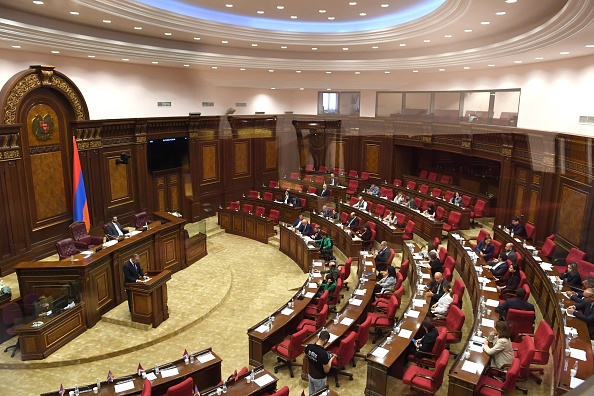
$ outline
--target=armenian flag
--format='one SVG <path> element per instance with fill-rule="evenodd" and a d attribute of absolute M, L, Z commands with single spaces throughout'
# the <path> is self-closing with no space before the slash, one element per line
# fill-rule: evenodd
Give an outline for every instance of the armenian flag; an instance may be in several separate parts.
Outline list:
<path fill-rule="evenodd" d="M 63 384 L 61 384 L 60 387 L 59 394 L 60 396 L 64 396 L 65 394 L 65 390 L 63 386 Z"/>
<path fill-rule="evenodd" d="M 90 220 L 86 192 L 83 177 L 80 161 L 76 140 L 76 139 L 73 135 L 73 222 L 85 222 L 87 231 L 90 229 Z"/>
<path fill-rule="evenodd" d="M 143 373 L 145 373 L 145 371 L 141 365 L 140 362 L 138 365 L 137 372 L 139 376 L 142 376 Z"/>
<path fill-rule="evenodd" d="M 194 387 L 193 394 L 193 396 L 200 396 L 200 393 L 198 388 L 196 384 Z"/>
<path fill-rule="evenodd" d="M 109 383 L 113 382 L 115 377 L 111 370 L 109 370 L 107 378 L 107 382 Z"/>
<path fill-rule="evenodd" d="M 237 369 L 235 369 L 233 375 L 232 374 L 232 379 L 235 381 L 237 381 L 238 373 Z"/>
<path fill-rule="evenodd" d="M 183 358 L 183 360 L 189 359 L 189 354 L 187 350 L 188 349 L 184 349 Z"/>

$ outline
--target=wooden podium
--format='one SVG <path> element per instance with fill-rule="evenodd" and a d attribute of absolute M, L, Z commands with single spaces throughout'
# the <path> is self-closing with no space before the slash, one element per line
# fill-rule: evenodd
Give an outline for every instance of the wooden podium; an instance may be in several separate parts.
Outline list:
<path fill-rule="evenodd" d="M 166 283 L 171 277 L 171 271 L 167 270 L 161 271 L 150 271 L 145 274 L 152 279 L 147 282 L 126 283 L 126 288 L 130 290 L 132 321 L 145 324 L 151 324 L 154 329 L 169 317 L 167 302 L 167 288 Z"/>

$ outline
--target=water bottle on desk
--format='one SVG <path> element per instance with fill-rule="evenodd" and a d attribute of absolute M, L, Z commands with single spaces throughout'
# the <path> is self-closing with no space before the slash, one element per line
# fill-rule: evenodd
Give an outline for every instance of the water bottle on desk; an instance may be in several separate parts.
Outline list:
<path fill-rule="evenodd" d="M 158 364 L 156 364 L 155 369 L 154 371 L 156 376 L 158 376 L 160 372 Z"/>

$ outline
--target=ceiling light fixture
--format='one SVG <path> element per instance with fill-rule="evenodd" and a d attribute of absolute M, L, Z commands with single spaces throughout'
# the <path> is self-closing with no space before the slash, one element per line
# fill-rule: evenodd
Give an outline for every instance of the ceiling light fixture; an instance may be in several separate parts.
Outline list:
<path fill-rule="evenodd" d="M 277 9 L 282 10 L 285 8 L 284 6 L 280 5 L 276 7 Z"/>
<path fill-rule="evenodd" d="M 94 58 L 97 56 L 93 55 L 88 55 L 88 58 Z"/>
<path fill-rule="evenodd" d="M 157 61 L 153 61 L 150 63 L 154 64 L 158 64 L 160 62 Z"/>
<path fill-rule="evenodd" d="M 349 5 L 353 6 L 358 4 L 357 3 L 357 2 L 352 1 L 348 3 L 350 4 Z"/>
<path fill-rule="evenodd" d="M 294 15 L 289 18 L 293 19 L 297 19 L 298 17 Z"/>
<path fill-rule="evenodd" d="M 560 51 L 560 55 L 566 55 L 570 53 L 571 52 L 566 51 L 562 51 L 561 53 Z"/>
<path fill-rule="evenodd" d="M 244 71 L 247 69 L 243 68 L 240 68 L 240 71 Z"/>
<path fill-rule="evenodd" d="M 414 73 L 418 73 L 420 71 L 416 70 L 411 71 Z"/>
<path fill-rule="evenodd" d="M 355 74 L 358 75 L 362 73 L 360 71 L 356 71 Z"/>
<path fill-rule="evenodd" d="M 489 64 L 486 66 L 491 67 L 495 67 L 495 64 Z"/>
<path fill-rule="evenodd" d="M 326 74 L 331 74 L 331 71 L 326 71 Z"/>
<path fill-rule="evenodd" d="M 20 49 L 22 47 L 19 45 L 12 45 L 11 47 L 16 49 Z"/>
<path fill-rule="evenodd" d="M 75 11 L 70 11 L 70 14 L 73 15 L 79 15 L 79 12 Z"/>
<path fill-rule="evenodd" d="M 542 57 L 536 57 L 533 59 L 538 60 L 544 60 L 544 58 Z"/>
<path fill-rule="evenodd" d="M 488 25 L 491 23 L 488 21 L 483 21 L 482 20 L 481 25 Z"/>
<path fill-rule="evenodd" d="M 199 37 L 195 37 L 192 39 L 197 40 L 201 40 L 201 38 Z"/>
<path fill-rule="evenodd" d="M 505 0 L 505 3 L 509 3 L 510 4 L 515 3 L 518 1 L 516 0 Z"/>
<path fill-rule="evenodd" d="M 275 90 L 275 87 L 271 87 L 271 90 Z"/>
<path fill-rule="evenodd" d="M 343 51 L 347 51 L 350 49 L 347 47 L 343 47 L 342 49 Z"/>
<path fill-rule="evenodd" d="M 137 30 L 142 30 L 143 28 L 139 26 L 135 26 L 134 29 Z"/>
<path fill-rule="evenodd" d="M 448 34 L 447 34 L 443 37 L 448 38 L 452 38 L 452 35 Z"/>
<path fill-rule="evenodd" d="M 335 17 L 331 16 L 332 17 L 328 17 L 328 20 L 335 20 Z"/>
<path fill-rule="evenodd" d="M 331 91 L 331 88 L 327 88 L 327 91 Z"/>
<path fill-rule="evenodd" d="M 328 12 L 324 9 L 321 9 L 320 8 L 319 13 L 325 13 Z"/>
<path fill-rule="evenodd" d="M 499 16 L 506 15 L 506 12 L 504 11 L 498 11 L 500 12 L 496 12 L 495 15 Z"/>
<path fill-rule="evenodd" d="M 364 12 L 362 12 L 358 14 L 360 15 L 358 16 L 364 16 L 368 15 Z"/>
<path fill-rule="evenodd" d="M 466 70 L 469 70 L 471 68 L 467 66 L 463 68 Z"/>
<path fill-rule="evenodd" d="M 430 43 L 431 41 L 432 40 L 427 40 L 427 39 L 422 42 L 426 43 Z"/>
<path fill-rule="evenodd" d="M 441 72 L 445 71 L 445 69 L 441 68 L 439 69 L 437 69 Z"/>
<path fill-rule="evenodd" d="M 252 43 L 251 45 L 252 47 L 256 47 L 259 45 L 255 43 Z"/>
<path fill-rule="evenodd" d="M 304 90 L 304 88 L 299 88 L 299 90 Z"/>
<path fill-rule="evenodd" d="M 286 49 L 289 47 L 285 46 L 281 46 L 281 49 Z"/>
<path fill-rule="evenodd" d="M 319 50 L 317 49 L 319 48 L 315 47 L 310 48 L 314 51 Z"/>
<path fill-rule="evenodd" d="M 589 44 L 584 46 L 587 48 L 594 48 L 594 44 Z"/>
<path fill-rule="evenodd" d="M 274 72 L 274 70 L 272 69 L 267 70 L 270 72 Z"/>
<path fill-rule="evenodd" d="M 383 73 L 387 74 L 390 74 L 390 71 L 386 71 Z"/>
<path fill-rule="evenodd" d="M 296 70 L 296 73 L 302 73 L 302 71 L 300 70 Z"/>
<path fill-rule="evenodd" d="M 523 62 L 524 61 L 519 60 L 515 60 L 517 61 L 514 61 L 514 63 L 519 64 Z"/>
<path fill-rule="evenodd" d="M 50 52 L 53 54 L 59 54 L 60 52 L 61 51 L 57 51 L 55 50 Z"/>
<path fill-rule="evenodd" d="M 101 22 L 106 23 L 110 23 L 113 21 L 105 19 Z"/>
<path fill-rule="evenodd" d="M 39 5 L 43 5 L 44 3 L 44 2 L 40 0 L 37 0 L 33 1 L 34 4 Z"/>
<path fill-rule="evenodd" d="M 258 9 L 257 14 L 264 14 L 264 11 L 263 10 L 259 10 Z"/>
<path fill-rule="evenodd" d="M 187 64 L 182 65 L 185 67 L 189 67 L 191 65 Z"/>
<path fill-rule="evenodd" d="M 389 4 L 381 4 L 381 7 L 385 8 L 389 7 Z"/>
<path fill-rule="evenodd" d="M 225 7 L 230 8 L 234 7 L 233 6 L 233 4 L 226 4 Z"/>
<path fill-rule="evenodd" d="M 399 45 L 400 47 L 404 47 L 408 44 L 402 43 L 400 43 Z"/>
<path fill-rule="evenodd" d="M 377 49 L 380 47 L 378 46 L 372 46 L 372 49 Z"/>
<path fill-rule="evenodd" d="M 165 32 L 164 35 L 169 36 L 173 35 L 172 34 L 171 32 Z"/>
<path fill-rule="evenodd" d="M 465 29 L 464 32 L 469 33 L 473 31 L 472 29 Z"/>
<path fill-rule="evenodd" d="M 226 40 L 222 40 L 221 43 L 223 44 L 227 44 L 230 43 Z"/>
<path fill-rule="evenodd" d="M 122 61 L 129 61 L 129 58 L 122 58 Z"/>
<path fill-rule="evenodd" d="M 218 67 L 217 66 L 213 66 L 210 68 L 214 69 L 218 69 Z"/>

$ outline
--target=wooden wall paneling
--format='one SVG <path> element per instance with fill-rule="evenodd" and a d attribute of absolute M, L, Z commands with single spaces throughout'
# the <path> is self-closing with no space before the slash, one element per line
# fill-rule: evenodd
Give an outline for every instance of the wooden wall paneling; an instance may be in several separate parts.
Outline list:
<path fill-rule="evenodd" d="M 515 205 L 514 186 L 516 185 L 516 181 L 514 177 L 514 173 L 511 148 L 507 152 L 507 147 L 505 153 L 502 159 L 497 207 L 494 224 L 509 224 L 510 217 L 514 214 L 510 211 L 515 209 Z"/>
<path fill-rule="evenodd" d="M 150 177 L 150 173 L 148 169 L 147 149 L 147 140 L 146 136 L 137 136 L 136 138 L 137 144 L 133 146 L 133 156 L 129 161 L 134 163 L 135 177 L 135 201 L 136 205 L 135 210 L 136 213 L 144 211 L 150 212 L 148 199 L 146 198 L 151 194 L 145 194 L 148 190 L 148 180 Z"/>
<path fill-rule="evenodd" d="M 103 175 L 103 199 L 105 203 L 105 221 L 115 215 L 119 217 L 119 221 L 123 224 L 130 222 L 132 214 L 136 213 L 135 194 L 135 187 L 137 170 L 133 157 L 130 160 L 128 164 L 116 164 L 116 160 L 120 160 L 120 155 L 124 152 L 131 156 L 133 155 L 133 147 L 130 145 L 115 147 L 105 147 L 102 153 L 104 166 Z"/>
<path fill-rule="evenodd" d="M 214 212 L 218 206 L 223 204 L 224 172 L 229 163 L 227 156 L 225 164 L 222 159 L 223 157 L 224 142 L 220 140 L 213 140 L 201 139 L 197 141 L 197 151 L 199 158 L 197 162 L 199 167 L 197 173 L 199 177 L 198 186 L 200 194 L 199 198 L 202 204 L 208 204 Z"/>
<path fill-rule="evenodd" d="M 357 170 L 357 172 L 360 176 L 361 171 L 364 166 L 360 148 L 361 147 L 362 137 L 355 135 L 345 135 L 344 138 L 346 142 L 345 163 L 344 167 L 345 169 L 345 173 L 348 174 L 348 171 L 352 169 Z"/>
<path fill-rule="evenodd" d="M 407 147 L 395 142 L 392 147 L 392 167 L 393 165 L 392 178 L 387 182 L 391 183 L 395 178 L 403 181 L 403 176 L 406 174 L 413 174 L 413 158 L 415 154 L 415 149 L 413 148 Z"/>
<path fill-rule="evenodd" d="M 590 229 L 589 221 L 591 217 L 592 190 L 590 185 L 584 184 L 562 176 L 560 182 L 560 187 L 557 200 L 559 207 L 557 218 L 557 229 L 555 241 L 568 251 L 573 246 L 588 248 L 582 242 L 593 238 L 590 236 L 586 236 L 583 230 Z"/>
<path fill-rule="evenodd" d="M 169 205 L 168 206 L 168 211 L 180 211 L 181 191 L 182 191 L 180 179 L 181 179 L 181 174 L 177 172 L 171 172 L 167 174 L 168 198 Z"/>
<path fill-rule="evenodd" d="M 382 157 L 383 138 L 372 138 L 365 136 L 360 139 L 361 143 L 361 168 L 359 172 L 359 176 L 364 171 L 369 173 L 371 179 L 378 179 L 382 169 L 382 161 L 386 161 Z"/>

